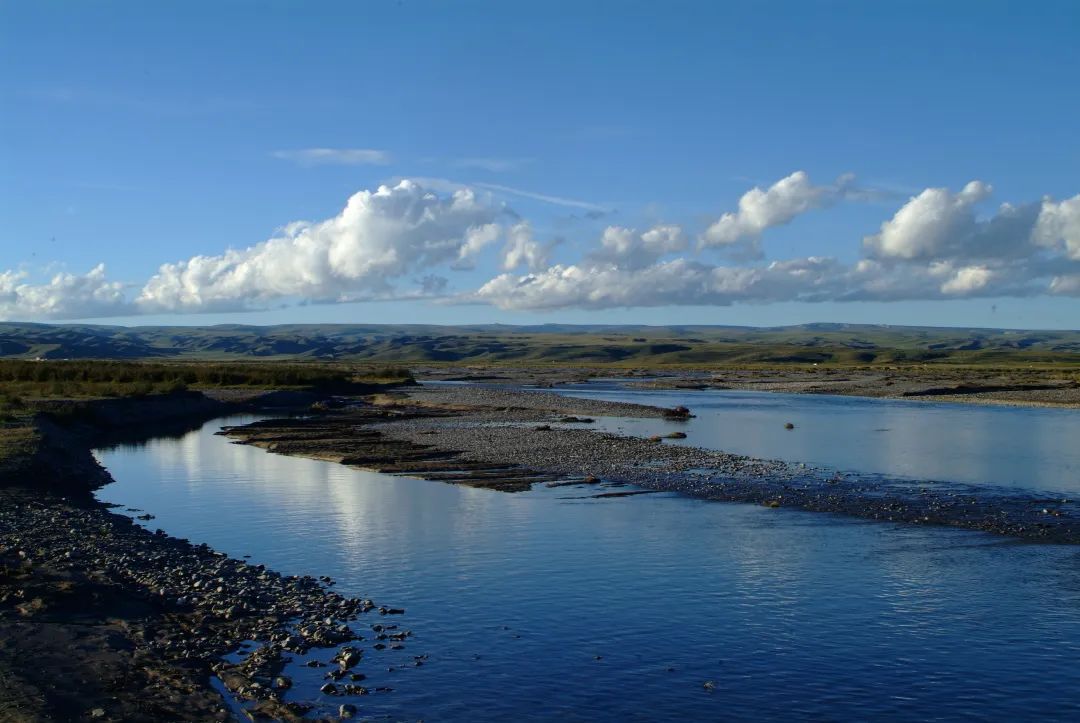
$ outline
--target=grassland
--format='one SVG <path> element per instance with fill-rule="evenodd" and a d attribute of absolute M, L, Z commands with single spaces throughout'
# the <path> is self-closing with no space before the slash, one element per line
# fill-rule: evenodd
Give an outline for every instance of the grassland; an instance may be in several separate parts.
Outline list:
<path fill-rule="evenodd" d="M 123 397 L 175 392 L 187 389 L 226 388 L 264 388 L 271 389 L 346 390 L 357 384 L 379 381 L 401 381 L 411 378 L 411 373 L 403 367 L 314 363 L 304 364 L 269 363 L 169 363 L 97 360 L 33 361 L 0 359 L 0 408 L 17 408 L 20 400 L 50 398 Z"/>

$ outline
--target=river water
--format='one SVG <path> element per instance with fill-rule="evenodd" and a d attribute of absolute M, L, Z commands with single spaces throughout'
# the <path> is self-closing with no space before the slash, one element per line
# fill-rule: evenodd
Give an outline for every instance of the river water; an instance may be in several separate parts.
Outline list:
<path fill-rule="evenodd" d="M 1073 409 L 1007 407 L 829 395 L 793 394 L 724 390 L 655 390 L 629 389 L 617 380 L 571 385 L 552 390 L 570 396 L 611 401 L 631 401 L 660 407 L 689 406 L 696 417 L 685 422 L 653 419 L 600 419 L 595 428 L 640 436 L 678 431 L 687 432 L 687 440 L 668 441 L 762 458 L 929 481 L 937 480 L 1055 492 L 1080 492 L 1080 413 Z"/>
<path fill-rule="evenodd" d="M 701 501 L 665 494 L 591 500 L 579 488 L 538 489 L 529 493 L 509 494 L 357 471 L 326 462 L 278 456 L 213 435 L 223 425 L 245 422 L 246 418 L 218 419 L 185 436 L 97 451 L 115 479 L 98 497 L 157 515 L 147 524 L 290 574 L 331 575 L 340 591 L 408 609 L 398 622 L 415 632 L 403 651 L 369 652 L 362 667 L 368 687 L 391 686 L 395 691 L 353 699 L 363 715 L 396 719 L 456 720 L 553 719 L 585 720 L 901 718 L 1076 719 L 1080 704 L 1080 547 L 1029 544 L 974 532 L 863 521 L 793 510 Z M 1000 430 L 1028 460 L 1068 457 L 1076 452 L 1067 439 L 1009 432 L 1033 425 L 1031 410 L 933 405 L 924 410 L 940 429 Z M 769 455 L 898 475 L 929 469 L 944 479 L 955 464 L 903 460 L 940 455 L 937 435 L 904 434 L 905 456 L 850 449 L 833 438 L 832 457 L 805 440 Z M 792 419 L 798 432 L 827 440 L 829 435 L 800 411 L 801 404 L 850 406 L 850 399 L 768 396 L 766 403 L 791 403 L 753 435 L 753 420 L 733 427 L 746 433 L 717 435 L 747 452 L 802 438 L 775 431 L 774 419 Z M 858 428 L 918 427 L 923 408 L 860 400 Z M 1061 468 L 1043 467 L 1026 476 L 992 469 L 990 483 L 1011 485 L 1037 479 L 1038 486 L 1067 489 L 1075 456 Z M 699 445 L 709 424 L 699 391 L 674 395 L 700 414 L 688 429 Z M 660 393 L 611 390 L 597 392 L 656 404 Z M 1077 423 L 1071 413 L 1053 413 L 1045 428 Z M 296 667 L 291 674 L 314 681 L 322 671 Z M 420 653 L 431 656 L 421 668 L 401 665 Z M 963 481 L 982 481 L 982 473 L 961 467 Z M 725 411 L 754 417 L 753 404 Z M 334 711 L 341 699 L 323 698 L 324 711 Z M 834 434 L 849 427 L 835 420 Z"/>

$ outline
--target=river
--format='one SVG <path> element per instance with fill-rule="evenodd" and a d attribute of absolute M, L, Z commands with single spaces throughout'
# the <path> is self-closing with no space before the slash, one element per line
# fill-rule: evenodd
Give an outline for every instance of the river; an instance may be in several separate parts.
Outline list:
<path fill-rule="evenodd" d="M 148 511 L 157 517 L 147 524 L 290 574 L 331 575 L 341 592 L 407 608 L 399 622 L 414 632 L 403 651 L 371 652 L 362 667 L 368 687 L 389 686 L 395 690 L 355 699 L 363 715 L 427 720 L 753 718 L 896 718 L 1069 719 L 1080 711 L 1080 547 L 1030 544 L 968 531 L 871 522 L 792 510 L 702 501 L 664 494 L 593 500 L 574 487 L 510 494 L 358 471 L 322 461 L 285 457 L 230 443 L 214 431 L 249 418 L 214 420 L 184 436 L 97 451 L 116 481 L 99 492 L 100 499 Z M 648 392 L 611 388 L 571 391 L 649 403 L 676 397 L 700 414 L 688 424 L 689 444 L 709 439 L 722 448 L 856 470 L 1074 490 L 1077 451 L 1057 429 L 1078 424 L 1076 412 L 892 403 L 847 398 L 770 395 L 763 402 L 782 407 L 767 412 L 693 392 Z M 1057 460 L 1021 476 L 1016 465 L 970 468 L 964 463 L 941 459 L 940 434 L 915 432 L 933 428 L 1008 438 L 1006 459 Z M 314 682 L 323 672 L 294 665 L 290 674 Z M 972 444 L 972 454 L 995 451 L 994 439 Z M 420 653 L 430 656 L 420 668 L 402 664 Z M 342 699 L 324 698 L 325 712 L 334 711 Z M 881 452 L 901 439 L 903 455 Z M 797 424 L 790 433 L 774 423 L 782 418 Z M 623 427 L 646 422 L 612 420 Z"/>

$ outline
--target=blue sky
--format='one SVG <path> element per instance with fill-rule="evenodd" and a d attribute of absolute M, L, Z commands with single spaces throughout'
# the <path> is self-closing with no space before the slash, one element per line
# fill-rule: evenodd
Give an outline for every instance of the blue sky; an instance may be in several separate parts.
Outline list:
<path fill-rule="evenodd" d="M 0 318 L 119 320 L 125 323 L 437 322 L 604 322 L 777 324 L 819 321 L 1080 328 L 1080 199 L 1080 91 L 1080 4 L 1072 2 L 744 2 L 373 2 L 0 3 L 0 275 Z M 804 173 L 739 216 L 740 198 L 755 186 L 765 190 L 798 172 Z M 359 220 L 331 223 L 353 196 L 382 186 L 393 193 L 360 200 Z M 398 213 L 426 213 L 431 225 L 401 230 Z M 460 249 L 471 229 L 491 227 L 475 252 Z M 452 209 L 454 193 L 470 193 L 474 207 L 465 215 Z M 663 248 L 650 246 L 655 228 L 667 229 Z M 707 240 L 707 233 L 727 212 L 736 216 Z M 281 229 L 300 219 L 316 225 L 284 234 Z M 188 263 L 199 254 L 210 259 L 211 271 Z M 292 263 L 315 244 L 323 255 Z"/>

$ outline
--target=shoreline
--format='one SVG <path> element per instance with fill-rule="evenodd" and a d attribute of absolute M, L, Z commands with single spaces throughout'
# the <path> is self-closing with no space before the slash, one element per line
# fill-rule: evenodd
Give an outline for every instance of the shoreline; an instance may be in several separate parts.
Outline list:
<path fill-rule="evenodd" d="M 645 405 L 577 398 L 549 392 L 504 387 L 440 385 L 379 393 L 365 400 L 325 397 L 312 409 L 310 395 L 268 393 L 273 403 L 263 407 L 250 395 L 178 395 L 94 402 L 62 424 L 40 415 L 33 423 L 42 440 L 34 453 L 0 469 L 0 713 L 15 719 L 226 720 L 241 702 L 252 714 L 297 721 L 315 708 L 326 712 L 328 700 L 352 712 L 351 696 L 368 694 L 350 668 L 364 656 L 356 621 L 366 614 L 402 612 L 330 592 L 327 579 L 285 577 L 185 540 L 144 529 L 91 495 L 112 478 L 90 453 L 93 446 L 185 433 L 214 418 L 245 411 L 284 414 L 304 409 L 305 417 L 283 416 L 221 431 L 236 442 L 255 445 L 274 453 L 309 457 L 384 472 L 508 492 L 525 491 L 538 484 L 581 487 L 596 499 L 666 491 L 703 499 L 786 507 L 909 524 L 950 526 L 1037 542 L 1080 544 L 1080 506 L 1073 500 L 974 489 L 971 485 L 921 484 L 872 476 L 840 476 L 829 470 L 590 430 L 592 415 L 679 419 L 687 414 Z M 287 659 L 320 649 L 334 653 L 326 691 L 296 690 L 281 674 Z M 251 650 L 240 645 L 251 638 L 263 643 Z"/>
<path fill-rule="evenodd" d="M 288 721 L 308 720 L 310 711 L 352 713 L 357 696 L 370 694 L 352 670 L 376 646 L 359 641 L 387 635 L 357 623 L 365 615 L 398 615 L 404 610 L 376 606 L 371 600 L 342 596 L 328 589 L 329 578 L 286 576 L 215 551 L 208 546 L 146 529 L 92 496 L 93 490 L 113 481 L 92 455 L 92 445 L 154 438 L 160 432 L 182 433 L 224 414 L 251 410 L 251 399 L 229 403 L 193 395 L 84 403 L 96 426 L 81 417 L 66 428 L 44 417 L 33 420 L 41 442 L 30 458 L 11 460 L 0 476 L 0 718 L 7 720 L 231 720 L 239 707 L 246 715 Z M 324 689 L 297 687 L 282 671 L 291 658 L 333 659 Z"/>
<path fill-rule="evenodd" d="M 783 369 L 779 368 L 698 370 L 600 368 L 591 367 L 548 369 L 536 367 L 507 368 L 449 367 L 421 367 L 425 381 L 474 381 L 493 386 L 517 386 L 530 385 L 551 388 L 598 379 L 620 379 L 630 388 L 665 390 L 734 390 L 800 394 L 819 394 L 926 402 L 941 402 L 1039 408 L 1080 409 L 1080 371 L 1012 370 L 973 370 L 938 368 L 917 369 L 905 368 L 888 371 L 821 367 Z"/>
<path fill-rule="evenodd" d="M 1039 542 L 1080 544 L 1080 503 L 1067 497 L 1053 498 L 1022 491 L 888 478 L 881 475 L 858 475 L 682 445 L 665 445 L 660 437 L 650 439 L 590 431 L 588 418 L 569 419 L 564 415 L 635 416 L 643 414 L 639 405 L 580 399 L 546 392 L 452 386 L 420 388 L 376 406 L 328 411 L 313 418 L 269 420 L 250 427 L 234 427 L 222 432 L 238 443 L 255 444 L 275 453 L 323 459 L 365 469 L 512 492 L 529 490 L 535 483 L 562 484 L 573 482 L 601 486 L 634 486 L 653 491 L 672 491 L 703 499 L 787 507 L 883 521 L 956 527 Z M 488 484 L 486 479 L 471 479 L 469 469 L 483 464 L 521 472 L 513 487 Z M 653 408 L 646 416 L 663 417 L 663 409 Z M 365 444 L 357 446 L 354 440 L 362 433 Z"/>

